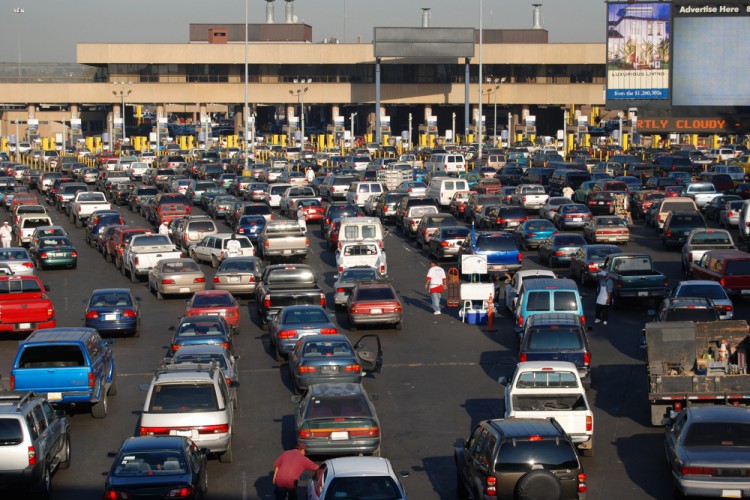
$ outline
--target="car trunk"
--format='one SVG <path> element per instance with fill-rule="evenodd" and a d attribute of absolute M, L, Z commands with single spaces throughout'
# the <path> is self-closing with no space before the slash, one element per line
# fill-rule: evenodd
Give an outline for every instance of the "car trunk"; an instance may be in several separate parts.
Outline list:
<path fill-rule="evenodd" d="M 21 391 L 33 390 L 42 393 L 46 393 L 49 400 L 53 403 L 60 400 L 62 393 L 73 392 L 79 393 L 88 391 L 93 388 L 89 379 L 90 369 L 87 365 L 84 354 L 79 345 L 56 343 L 52 345 L 33 345 L 25 346 L 13 371 L 13 378 L 14 390 Z"/>

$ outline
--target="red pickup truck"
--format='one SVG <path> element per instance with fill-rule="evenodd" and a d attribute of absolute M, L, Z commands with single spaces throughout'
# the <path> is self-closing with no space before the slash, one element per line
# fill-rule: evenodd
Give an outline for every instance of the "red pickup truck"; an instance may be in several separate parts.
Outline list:
<path fill-rule="evenodd" d="M 0 332 L 29 332 L 44 328 L 54 328 L 56 324 L 54 307 L 47 295 L 48 287 L 44 285 L 38 277 L 14 275 L 0 277 Z"/>

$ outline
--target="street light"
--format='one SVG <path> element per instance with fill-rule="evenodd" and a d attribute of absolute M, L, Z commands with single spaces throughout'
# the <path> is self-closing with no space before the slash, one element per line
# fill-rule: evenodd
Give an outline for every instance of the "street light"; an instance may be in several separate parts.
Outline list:
<path fill-rule="evenodd" d="M 245 7 L 244 46 L 244 93 L 244 108 L 243 112 L 244 128 L 244 170 L 248 170 L 249 160 L 248 145 L 249 137 L 248 122 L 249 124 L 248 87 L 249 84 L 248 79 L 249 75 L 248 64 L 248 11 L 249 9 L 248 4 L 249 0 L 245 0 Z"/>
<path fill-rule="evenodd" d="M 127 139 L 126 132 L 125 107 L 125 97 L 130 95 L 132 93 L 132 89 L 125 90 L 125 85 L 131 86 L 133 85 L 132 81 L 124 82 L 126 81 L 114 81 L 113 85 L 117 86 L 120 85 L 124 87 L 122 89 L 118 89 L 113 91 L 113 95 L 121 97 L 121 110 L 120 110 L 122 118 L 122 139 L 123 145 Z"/>
<path fill-rule="evenodd" d="M 354 119 L 357 115 L 359 113 L 355 112 L 354 112 L 350 114 L 350 136 L 351 146 L 349 147 L 353 147 L 354 143 Z"/>
<path fill-rule="evenodd" d="M 18 26 L 17 48 L 18 64 L 18 80 L 20 83 L 21 77 L 21 27 L 19 21 Z M 11 9 L 14 14 L 20 15 L 25 13 L 25 9 L 18 7 Z"/>
<path fill-rule="evenodd" d="M 288 92 L 292 95 L 296 95 L 300 106 L 300 114 L 301 124 L 300 128 L 301 134 L 301 149 L 304 150 L 305 144 L 305 129 L 304 106 L 304 96 L 310 88 L 304 85 L 311 84 L 312 79 L 309 78 L 305 79 L 294 79 L 293 83 L 304 86 L 295 90 L 291 90 Z"/>
<path fill-rule="evenodd" d="M 500 84 L 504 83 L 507 79 L 505 77 L 499 78 L 492 78 L 488 77 L 486 81 L 491 84 L 494 83 L 495 85 L 494 89 L 491 91 L 494 95 L 494 107 L 493 118 L 494 122 L 493 127 L 493 143 L 496 147 L 497 145 L 497 94 L 500 88 Z"/>

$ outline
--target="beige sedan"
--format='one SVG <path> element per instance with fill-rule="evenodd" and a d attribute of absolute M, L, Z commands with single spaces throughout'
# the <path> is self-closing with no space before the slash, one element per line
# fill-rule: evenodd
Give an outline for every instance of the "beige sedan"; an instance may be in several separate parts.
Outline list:
<path fill-rule="evenodd" d="M 157 298 L 161 300 L 167 295 L 182 295 L 191 294 L 197 291 L 201 291 L 206 289 L 206 282 L 205 275 L 196 262 L 188 258 L 173 258 L 160 260 L 150 271 L 148 275 L 148 287 L 156 294 Z"/>
<path fill-rule="evenodd" d="M 629 229 L 620 216 L 595 216 L 585 225 L 583 231 L 585 239 L 591 243 L 618 243 L 625 244 L 629 242 L 630 236 Z"/>

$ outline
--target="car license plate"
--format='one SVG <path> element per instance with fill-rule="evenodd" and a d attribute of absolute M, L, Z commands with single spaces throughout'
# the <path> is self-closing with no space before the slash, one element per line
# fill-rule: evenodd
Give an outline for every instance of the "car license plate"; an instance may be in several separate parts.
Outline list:
<path fill-rule="evenodd" d="M 617 239 L 613 237 L 611 237 L 607 239 L 609 240 L 607 241 L 614 242 L 617 240 Z"/>
<path fill-rule="evenodd" d="M 115 314 L 105 314 L 104 316 L 104 320 L 107 321 L 113 321 L 117 319 L 117 315 Z"/>
<path fill-rule="evenodd" d="M 188 287 L 180 287 L 179 289 L 179 293 L 188 293 L 190 292 L 190 288 Z"/>
<path fill-rule="evenodd" d="M 740 490 L 722 490 L 721 498 L 742 498 L 742 491 Z"/>
<path fill-rule="evenodd" d="M 644 291 L 639 291 L 637 295 L 640 297 L 644 297 L 648 296 L 648 292 Z"/>
<path fill-rule="evenodd" d="M 509 227 L 514 227 L 518 226 L 519 223 L 514 221 L 510 222 L 508 224 Z"/>
<path fill-rule="evenodd" d="M 378 308 L 374 308 L 376 309 L 370 309 L 370 314 L 382 314 L 382 309 Z"/>
<path fill-rule="evenodd" d="M 51 393 L 47 393 L 47 399 L 51 402 L 57 401 L 61 401 L 62 399 L 62 393 L 60 392 L 49 392 Z"/>
<path fill-rule="evenodd" d="M 283 254 L 286 255 L 290 255 L 292 254 L 292 250 L 283 250 Z"/>
<path fill-rule="evenodd" d="M 582 220 L 582 218 L 577 217 L 572 219 L 574 220 L 572 221 L 577 222 L 581 222 Z"/>
<path fill-rule="evenodd" d="M 32 324 L 30 323 L 19 323 L 18 326 L 19 329 L 28 329 L 32 328 Z"/>
<path fill-rule="evenodd" d="M 338 373 L 338 366 L 332 365 L 328 365 L 330 366 L 322 366 L 321 369 L 321 373 L 326 374 L 333 374 Z"/>
<path fill-rule="evenodd" d="M 240 277 L 229 277 L 228 280 L 231 283 L 236 283 L 240 282 Z"/>
<path fill-rule="evenodd" d="M 175 436 L 193 437 L 193 431 L 191 430 L 170 430 L 170 435 Z"/>
<path fill-rule="evenodd" d="M 602 201 L 598 201 L 597 203 L 598 205 L 602 205 L 605 203 Z"/>
<path fill-rule="evenodd" d="M 330 437 L 331 440 L 345 440 L 349 439 L 349 433 L 346 431 L 333 431 L 335 432 L 331 432 Z"/>

